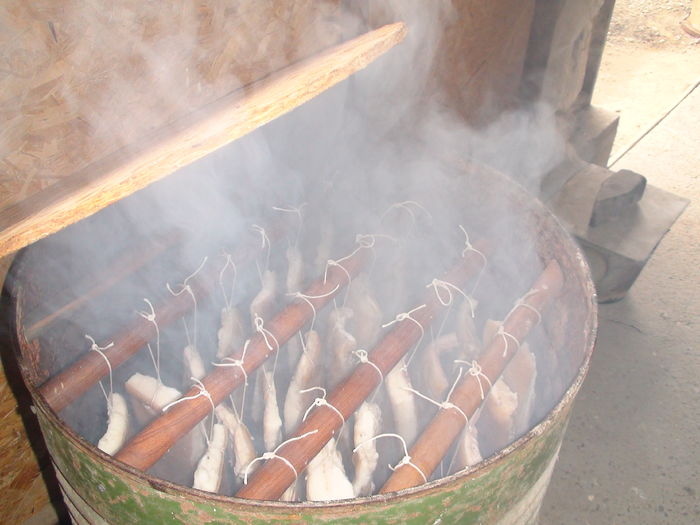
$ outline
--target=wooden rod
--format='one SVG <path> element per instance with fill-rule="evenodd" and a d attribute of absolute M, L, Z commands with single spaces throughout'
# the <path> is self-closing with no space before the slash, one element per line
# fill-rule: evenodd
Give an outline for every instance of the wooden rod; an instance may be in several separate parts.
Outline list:
<path fill-rule="evenodd" d="M 454 441 L 459 436 L 466 424 L 464 416 L 454 409 L 439 409 L 435 416 L 414 444 L 409 453 L 412 462 L 428 479 L 442 460 Z M 523 306 L 514 308 L 503 324 L 504 331 L 517 339 L 520 344 L 539 321 L 537 312 L 542 312 L 553 299 L 560 293 L 564 278 L 558 263 L 553 259 L 543 271 L 524 300 L 529 305 L 536 310 Z M 492 384 L 496 382 L 519 347 L 510 337 L 497 335 L 491 342 L 479 362 L 482 373 L 488 377 Z M 459 407 L 470 419 L 483 402 L 479 381 L 475 376 L 466 375 L 457 386 L 448 401 Z M 412 465 L 402 465 L 395 470 L 379 492 L 383 494 L 397 491 L 424 483 L 423 477 Z M 485 398 L 490 390 L 489 382 L 480 377 Z"/>
<path fill-rule="evenodd" d="M 86 217 L 185 166 L 301 105 L 369 64 L 402 40 L 407 32 L 403 23 L 394 23 L 369 32 L 281 70 L 230 94 L 128 146 L 116 151 L 20 202 L 0 211 L 0 257 L 8 254 Z"/>
<path fill-rule="evenodd" d="M 382 376 L 386 376 L 419 339 L 435 317 L 444 307 L 437 299 L 433 291 L 426 296 L 425 307 L 414 311 L 410 318 L 398 322 L 392 330 L 387 333 L 369 354 L 368 359 L 382 371 Z M 294 437 L 316 431 L 301 439 L 290 442 L 277 451 L 277 455 L 285 458 L 299 474 L 341 427 L 343 423 L 336 412 L 329 407 L 321 406 L 313 410 L 305 421 L 295 430 Z M 378 371 L 370 363 L 360 363 L 354 370 L 327 398 L 328 403 L 340 412 L 346 421 L 381 382 Z M 277 500 L 295 480 L 295 476 L 286 461 L 274 458 L 267 461 L 237 493 L 237 497 L 261 500 Z M 461 288 L 465 286 L 471 276 L 483 268 L 483 258 L 473 251 L 469 251 L 446 275 L 444 280 Z M 484 243 L 475 243 L 477 249 L 484 253 L 487 249 Z"/>
<path fill-rule="evenodd" d="M 109 374 L 110 368 L 98 352 L 88 351 L 74 363 L 50 378 L 39 387 L 39 392 L 54 411 L 59 412 L 83 395 L 101 379 Z M 137 315 L 134 321 L 108 342 L 114 343 L 105 353 L 113 370 L 120 366 L 156 337 L 156 332 L 153 323 Z M 161 330 L 169 324 L 183 316 L 192 309 L 193 303 L 189 294 L 181 294 L 169 298 L 161 304 L 154 308 L 158 325 Z M 208 297 L 218 284 L 219 270 L 209 263 L 190 283 L 199 302 Z M 251 259 L 259 252 L 259 237 L 255 236 L 255 242 L 247 243 L 234 251 L 233 257 L 238 264 Z M 274 229 L 270 235 L 278 235 Z"/>
<path fill-rule="evenodd" d="M 135 436 L 116 454 L 115 458 L 135 468 L 146 470 L 154 464 L 181 438 L 212 412 L 212 404 L 218 405 L 270 356 L 275 353 L 277 345 L 282 346 L 310 320 L 314 313 L 330 302 L 348 283 L 348 276 L 355 277 L 365 264 L 367 251 L 372 248 L 361 247 L 342 262 L 343 269 L 333 266 L 329 268 L 325 280 L 321 277 L 314 281 L 304 293 L 308 300 L 298 300 L 286 307 L 272 319 L 264 322 L 264 328 L 268 331 L 267 340 L 260 332 L 251 338 L 244 357 L 242 348 L 232 357 L 237 360 L 243 359 L 244 373 L 240 367 L 216 367 L 201 381 L 212 400 L 202 396 L 174 405 Z M 199 388 L 194 387 L 182 397 L 197 396 L 200 392 Z"/>
<path fill-rule="evenodd" d="M 165 235 L 147 239 L 135 246 L 130 247 L 128 251 L 122 254 L 90 279 L 91 283 L 89 288 L 86 292 L 30 325 L 23 334 L 28 341 L 35 338 L 52 323 L 56 320 L 81 307 L 96 297 L 108 290 L 123 279 L 158 256 L 164 251 L 179 241 L 183 236 L 179 233 L 174 231 Z"/>

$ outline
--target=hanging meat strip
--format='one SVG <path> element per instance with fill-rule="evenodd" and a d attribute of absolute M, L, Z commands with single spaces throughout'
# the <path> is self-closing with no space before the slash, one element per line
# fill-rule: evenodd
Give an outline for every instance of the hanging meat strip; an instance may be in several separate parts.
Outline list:
<path fill-rule="evenodd" d="M 106 432 L 101 438 L 97 445 L 99 449 L 108 454 L 112 455 L 122 447 L 129 431 L 129 415 L 126 401 L 124 397 L 117 393 L 111 393 L 108 398 L 108 423 Z"/>
<path fill-rule="evenodd" d="M 370 496 L 374 490 L 373 475 L 376 469 L 379 456 L 374 442 L 369 440 L 379 434 L 381 423 L 381 410 L 377 404 L 370 402 L 364 402 L 356 412 L 353 439 L 356 450 L 353 454 L 353 461 L 355 469 L 355 476 L 353 482 L 353 489 L 355 496 Z"/>

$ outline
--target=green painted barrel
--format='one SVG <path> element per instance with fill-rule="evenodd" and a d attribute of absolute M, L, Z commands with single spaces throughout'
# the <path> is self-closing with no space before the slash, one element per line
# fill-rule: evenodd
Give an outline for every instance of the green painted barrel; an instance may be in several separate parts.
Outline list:
<path fill-rule="evenodd" d="M 596 308 L 594 288 L 582 254 L 553 216 L 537 201 L 516 186 L 490 171 L 480 184 L 479 205 L 492 201 L 517 210 L 523 222 L 537 231 L 534 250 L 543 261 L 555 257 L 564 271 L 566 280 L 563 292 L 544 320 L 544 328 L 558 354 L 559 366 L 562 370 L 559 401 L 531 430 L 506 448 L 472 468 L 401 492 L 328 503 L 291 503 L 250 501 L 198 491 L 155 478 L 119 462 L 100 451 L 80 436 L 50 409 L 36 389 L 52 370 L 37 341 L 28 342 L 23 335 L 23 308 L 33 293 L 32 275 L 23 267 L 21 254 L 17 259 L 11 273 L 14 310 L 13 314 L 17 356 L 63 491 L 64 498 L 75 523 L 114 524 L 154 523 L 208 523 L 261 524 L 284 523 L 395 524 L 455 523 L 466 524 L 536 524 L 540 506 L 554 468 L 575 397 L 583 382 L 594 345 L 596 326 Z"/>

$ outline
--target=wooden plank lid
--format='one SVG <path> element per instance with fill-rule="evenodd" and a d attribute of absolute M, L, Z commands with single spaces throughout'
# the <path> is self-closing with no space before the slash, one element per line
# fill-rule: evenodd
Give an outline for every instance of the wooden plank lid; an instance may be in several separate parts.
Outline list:
<path fill-rule="evenodd" d="M 142 138 L 136 143 L 120 149 L 95 161 L 53 184 L 0 211 L 0 256 L 4 256 L 86 217 L 183 167 L 299 106 L 367 65 L 402 40 L 407 32 L 403 23 L 394 23 L 369 32 L 275 72 L 264 78 L 224 96 L 192 113 L 169 124 Z"/>

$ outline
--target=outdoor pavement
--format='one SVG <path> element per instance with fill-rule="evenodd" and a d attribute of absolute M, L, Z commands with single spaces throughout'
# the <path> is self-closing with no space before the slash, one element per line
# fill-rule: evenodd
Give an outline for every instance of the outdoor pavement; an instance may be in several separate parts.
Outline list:
<path fill-rule="evenodd" d="M 619 302 L 600 306 L 599 335 L 589 374 L 577 399 L 561 452 L 541 514 L 540 525 L 581 524 L 641 525 L 650 524 L 697 525 L 700 520 L 700 88 L 696 87 L 686 98 L 613 166 L 615 170 L 626 168 L 645 175 L 651 184 L 691 200 L 690 204 L 660 244 L 626 298 Z"/>

